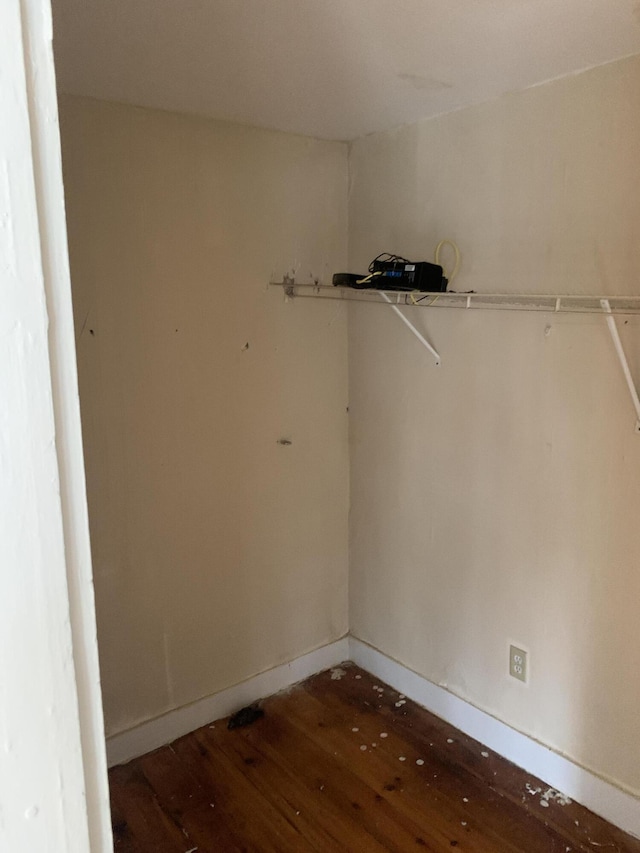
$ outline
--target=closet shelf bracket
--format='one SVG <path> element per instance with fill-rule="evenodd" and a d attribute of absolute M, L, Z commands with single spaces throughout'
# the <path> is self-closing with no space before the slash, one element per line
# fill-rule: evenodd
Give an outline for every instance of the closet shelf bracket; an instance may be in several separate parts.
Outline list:
<path fill-rule="evenodd" d="M 310 290 L 309 296 L 319 296 L 328 295 L 340 297 L 344 289 L 324 286 L 318 283 L 303 285 L 297 284 L 294 277 L 285 275 L 281 283 L 271 282 L 271 286 L 282 287 L 287 301 L 301 295 L 298 291 L 300 288 Z M 386 292 L 382 291 L 376 291 L 383 301 L 387 303 L 420 342 L 434 357 L 436 366 L 441 365 L 441 358 L 438 352 L 434 348 L 403 313 L 399 309 Z M 395 293 L 396 299 L 401 304 L 408 304 L 404 300 L 406 293 Z"/>
<path fill-rule="evenodd" d="M 526 294 L 518 293 L 457 293 L 453 291 L 445 292 L 423 293 L 417 302 L 412 293 L 371 289 L 354 290 L 350 288 L 323 285 L 317 281 L 310 283 L 296 283 L 294 276 L 285 276 L 282 282 L 270 282 L 271 286 L 283 288 L 286 300 L 296 297 L 325 298 L 388 304 L 412 333 L 433 356 L 437 366 L 441 363 L 440 355 L 404 314 L 400 310 L 399 305 L 410 305 L 428 308 L 476 308 L 567 313 L 604 314 L 613 344 L 628 388 L 636 415 L 635 433 L 640 435 L 640 396 L 632 375 L 615 320 L 617 314 L 640 316 L 640 295 L 626 296 Z"/>
<path fill-rule="evenodd" d="M 640 399 L 631 373 L 626 355 L 623 348 L 614 316 L 612 315 L 610 303 L 608 299 L 601 299 L 600 302 L 602 308 L 605 313 L 608 327 L 632 400 L 636 414 L 636 423 L 635 430 L 636 434 L 640 434 Z"/>
<path fill-rule="evenodd" d="M 438 353 L 426 339 L 404 315 L 392 301 L 386 292 L 380 291 L 382 298 L 390 305 L 392 309 L 402 321 L 422 344 L 434 357 L 436 366 L 440 366 L 441 359 Z"/>

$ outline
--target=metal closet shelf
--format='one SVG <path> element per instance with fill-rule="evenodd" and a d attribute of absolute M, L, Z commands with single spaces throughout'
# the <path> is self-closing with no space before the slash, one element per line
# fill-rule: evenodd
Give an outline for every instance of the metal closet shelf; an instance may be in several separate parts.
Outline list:
<path fill-rule="evenodd" d="M 282 289 L 286 298 L 319 298 L 376 304 L 388 304 L 411 332 L 434 357 L 436 366 L 441 364 L 441 356 L 401 310 L 399 306 L 430 308 L 443 308 L 533 311 L 561 314 L 598 314 L 605 317 L 614 347 L 629 391 L 636 415 L 635 432 L 640 435 L 640 398 L 620 338 L 614 315 L 640 315 L 640 296 L 577 295 L 573 294 L 465 293 L 452 291 L 431 293 L 348 288 L 313 283 L 297 283 L 294 278 L 285 277 L 282 282 L 270 282 L 271 287 Z"/>
<path fill-rule="evenodd" d="M 413 307 L 537 311 L 541 312 L 602 314 L 607 312 L 602 303 L 608 302 L 611 314 L 640 315 L 640 296 L 626 296 L 554 294 L 488 293 L 465 293 L 452 291 L 440 292 L 413 292 L 371 289 L 357 289 L 312 283 L 299 283 L 286 278 L 281 282 L 271 282 L 272 287 L 283 289 L 288 297 L 338 299 L 352 302 L 383 303 L 390 301 L 396 305 L 407 305 Z"/>

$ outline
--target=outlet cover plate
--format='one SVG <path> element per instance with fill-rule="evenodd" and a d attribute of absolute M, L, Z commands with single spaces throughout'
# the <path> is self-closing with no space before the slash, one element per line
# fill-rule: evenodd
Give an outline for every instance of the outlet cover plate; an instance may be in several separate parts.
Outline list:
<path fill-rule="evenodd" d="M 524 650 L 513 645 L 510 645 L 509 658 L 509 674 L 516 679 L 526 683 L 527 681 L 527 652 Z"/>

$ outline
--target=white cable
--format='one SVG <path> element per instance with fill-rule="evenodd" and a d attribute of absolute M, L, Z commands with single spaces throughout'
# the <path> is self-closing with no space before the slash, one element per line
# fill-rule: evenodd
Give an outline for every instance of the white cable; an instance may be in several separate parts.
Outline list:
<path fill-rule="evenodd" d="M 435 251 L 435 263 L 443 267 L 443 272 L 448 281 L 450 285 L 456 276 L 460 267 L 461 257 L 460 251 L 456 243 L 449 239 L 442 239 L 437 245 Z M 443 246 L 448 244 L 453 248 L 455 255 L 455 261 L 453 270 L 450 275 L 440 262 L 440 252 Z"/>

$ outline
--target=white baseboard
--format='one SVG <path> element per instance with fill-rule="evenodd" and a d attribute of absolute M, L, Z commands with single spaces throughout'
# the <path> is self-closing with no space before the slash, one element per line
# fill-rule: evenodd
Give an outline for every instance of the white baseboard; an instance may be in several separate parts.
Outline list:
<path fill-rule="evenodd" d="M 349 659 L 436 715 L 500 755 L 591 810 L 628 833 L 640 838 L 640 800 L 505 724 L 393 660 L 369 645 L 351 636 L 349 642 Z"/>
<path fill-rule="evenodd" d="M 107 758 L 109 766 L 123 763 L 160 747 L 212 721 L 226 716 L 246 705 L 273 694 L 343 661 L 350 660 L 490 749 L 634 836 L 640 837 L 640 800 L 505 724 L 393 660 L 369 645 L 353 637 L 345 637 L 222 691 L 109 738 L 107 742 Z"/>
<path fill-rule="evenodd" d="M 344 637 L 285 664 L 278 666 L 222 691 L 175 710 L 107 739 L 107 760 L 110 767 L 130 760 L 162 746 L 210 722 L 224 717 L 251 703 L 280 691 L 321 671 L 345 661 L 349 659 L 349 647 L 348 638 Z"/>

